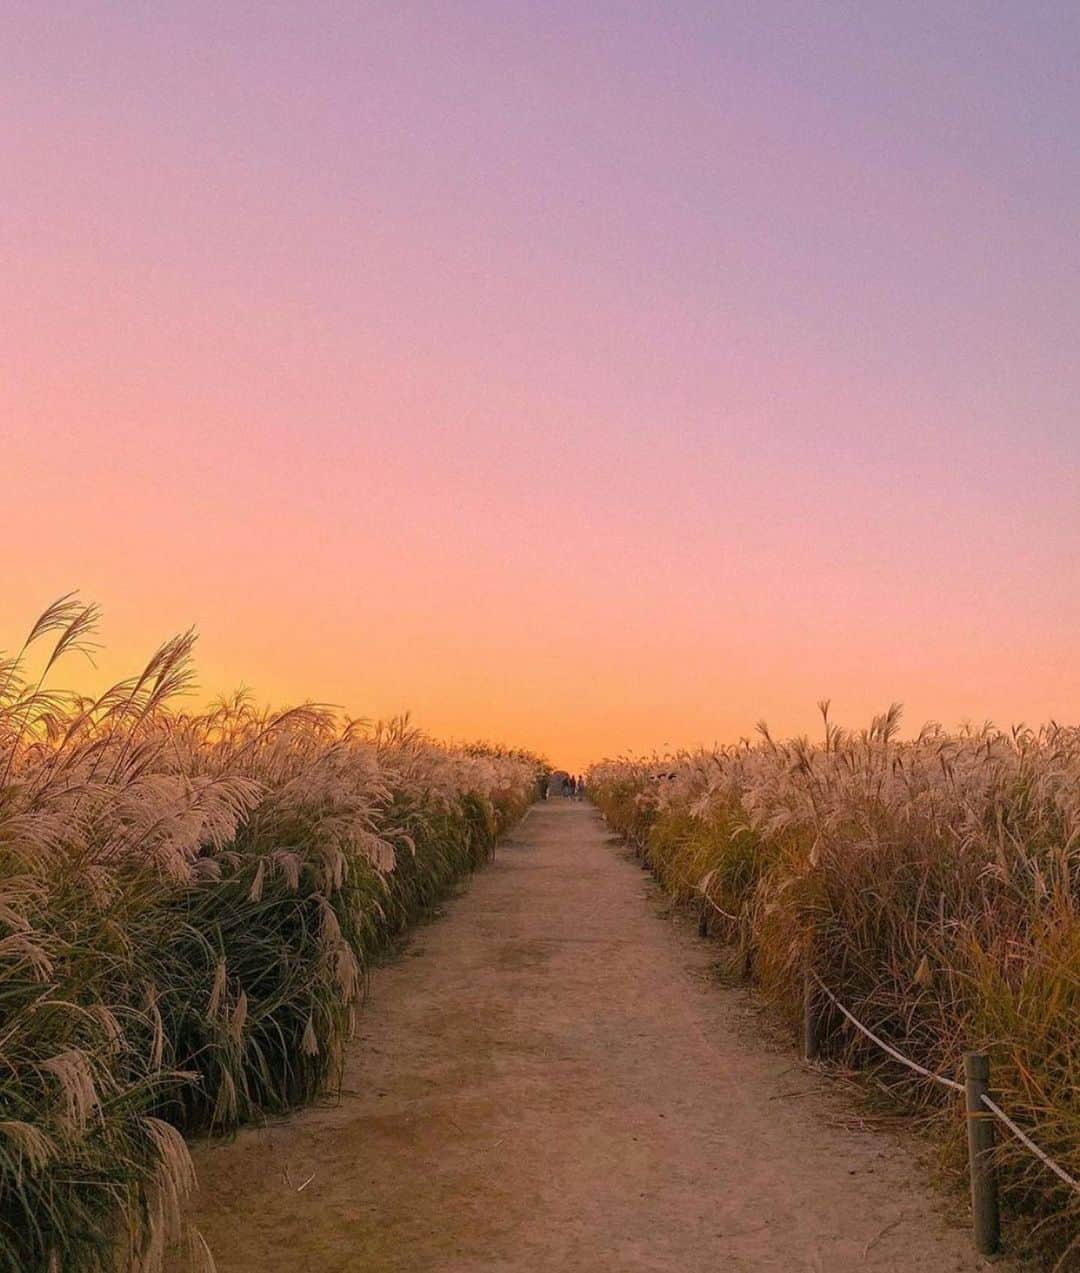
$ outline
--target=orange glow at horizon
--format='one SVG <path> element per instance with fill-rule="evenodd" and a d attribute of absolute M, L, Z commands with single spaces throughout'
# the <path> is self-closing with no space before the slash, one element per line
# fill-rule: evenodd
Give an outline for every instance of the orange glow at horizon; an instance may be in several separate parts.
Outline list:
<path fill-rule="evenodd" d="M 815 701 L 830 696 L 836 720 L 855 727 L 899 699 L 907 722 L 1080 720 L 1075 634 L 1080 616 L 1079 250 L 1071 215 L 1080 198 L 1080 163 L 1056 121 L 1069 117 L 1073 32 L 1002 14 L 972 42 L 961 21 L 928 34 L 915 14 L 893 14 L 887 36 L 829 3 L 801 16 L 771 4 L 714 9 L 679 0 L 659 18 L 613 6 L 435 5 L 279 5 L 240 14 L 198 1 L 166 14 L 92 5 L 72 15 L 44 5 L 0 18 L 8 106 L 21 125 L 4 140 L 6 372 L 0 384 L 6 567 L 0 602 L 0 648 L 11 650 L 46 603 L 72 587 L 105 608 L 99 671 L 62 667 L 56 681 L 100 685 L 136 669 L 163 637 L 196 624 L 201 698 L 248 684 L 261 702 L 323 701 L 372 719 L 408 710 L 429 733 L 533 747 L 572 771 L 606 755 L 737 740 L 764 717 L 775 734 L 820 733 Z"/>

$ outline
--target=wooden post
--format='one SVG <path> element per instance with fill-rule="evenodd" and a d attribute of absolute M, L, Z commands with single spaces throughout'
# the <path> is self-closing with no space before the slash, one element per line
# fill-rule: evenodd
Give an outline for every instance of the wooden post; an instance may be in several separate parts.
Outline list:
<path fill-rule="evenodd" d="M 816 991 L 816 986 L 808 967 L 804 974 L 803 1004 L 804 1016 L 804 1056 L 807 1061 L 817 1060 L 820 1056 L 823 1032 L 823 1018 L 820 1010 L 819 997 Z"/>
<path fill-rule="evenodd" d="M 709 903 L 706 897 L 702 895 L 699 913 L 698 924 L 698 936 L 706 939 L 709 935 Z"/>
<path fill-rule="evenodd" d="M 989 1060 L 985 1053 L 968 1052 L 964 1056 L 965 1093 L 974 1243 L 982 1255 L 993 1255 L 1000 1249 L 1000 1224 L 995 1167 L 993 1161 L 994 1130 L 991 1114 L 982 1103 L 982 1096 L 989 1091 Z"/>

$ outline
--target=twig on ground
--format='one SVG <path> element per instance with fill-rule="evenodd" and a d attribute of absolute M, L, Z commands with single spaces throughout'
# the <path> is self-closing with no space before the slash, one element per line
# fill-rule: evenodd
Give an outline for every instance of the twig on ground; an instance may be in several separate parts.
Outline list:
<path fill-rule="evenodd" d="M 905 1216 L 901 1215 L 878 1232 L 877 1235 L 867 1242 L 863 1250 L 863 1258 L 865 1258 L 874 1245 L 889 1232 L 902 1222 Z"/>

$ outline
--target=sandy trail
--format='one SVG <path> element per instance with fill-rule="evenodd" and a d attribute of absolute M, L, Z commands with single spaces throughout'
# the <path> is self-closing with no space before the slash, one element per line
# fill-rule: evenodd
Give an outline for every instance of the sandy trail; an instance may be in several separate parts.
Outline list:
<path fill-rule="evenodd" d="M 556 800 L 536 807 L 515 836 L 440 920 L 419 931 L 402 960 L 377 971 L 339 1105 L 308 1110 L 227 1144 L 200 1145 L 195 1153 L 202 1187 L 193 1212 L 224 1273 L 553 1272 L 755 1270 L 899 1270 L 943 1273 L 987 1267 L 970 1249 L 960 1206 L 934 1192 L 906 1142 L 836 1122 L 837 1097 L 815 1095 L 816 1078 L 746 1025 L 746 997 L 708 977 L 716 947 L 695 939 L 687 925 L 660 922 L 661 895 L 587 806 Z"/>

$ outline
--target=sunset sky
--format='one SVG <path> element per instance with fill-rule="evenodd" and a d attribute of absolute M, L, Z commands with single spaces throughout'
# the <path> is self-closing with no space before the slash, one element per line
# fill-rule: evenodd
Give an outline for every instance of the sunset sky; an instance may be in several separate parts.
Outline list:
<path fill-rule="evenodd" d="M 778 734 L 813 729 L 819 696 L 849 725 L 901 699 L 909 720 L 1080 720 L 1080 6 L 1068 3 L 613 0 L 121 4 L 16 0 L 0 7 L 3 528 L 0 646 L 12 648 L 47 601 L 73 587 L 104 606 L 106 649 L 87 685 L 131 671 L 161 638 L 195 623 L 204 696 L 244 683 L 277 704 L 312 697 L 370 717 L 407 709 L 436 735 L 489 737 L 537 748 L 574 769 L 607 753 L 737 739 L 764 716 Z"/>

